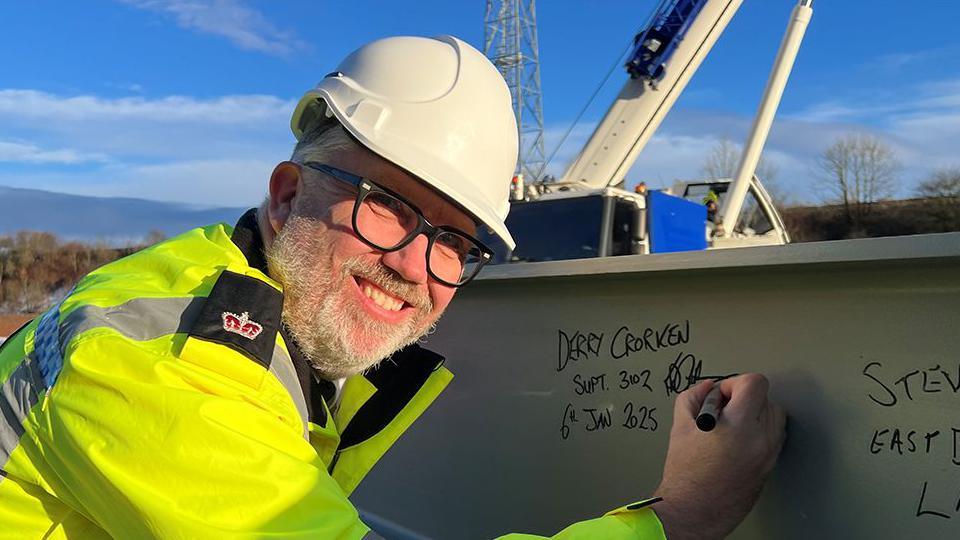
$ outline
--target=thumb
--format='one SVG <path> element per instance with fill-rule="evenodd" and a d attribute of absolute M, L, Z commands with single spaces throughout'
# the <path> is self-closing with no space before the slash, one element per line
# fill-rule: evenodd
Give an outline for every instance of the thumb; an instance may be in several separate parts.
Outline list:
<path fill-rule="evenodd" d="M 679 394 L 676 400 L 674 412 L 674 424 L 678 425 L 682 423 L 693 423 L 707 395 L 713 387 L 714 383 L 710 380 L 705 380 Z"/>

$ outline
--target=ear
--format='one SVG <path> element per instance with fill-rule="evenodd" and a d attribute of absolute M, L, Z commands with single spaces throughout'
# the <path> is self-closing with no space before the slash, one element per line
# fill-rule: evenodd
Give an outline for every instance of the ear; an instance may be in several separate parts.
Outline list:
<path fill-rule="evenodd" d="M 290 216 L 295 199 L 301 188 L 302 171 L 299 165 L 289 161 L 283 161 L 276 166 L 271 176 L 269 184 L 269 192 L 270 198 L 268 208 L 268 216 L 269 222 L 275 234 L 280 231 Z"/>

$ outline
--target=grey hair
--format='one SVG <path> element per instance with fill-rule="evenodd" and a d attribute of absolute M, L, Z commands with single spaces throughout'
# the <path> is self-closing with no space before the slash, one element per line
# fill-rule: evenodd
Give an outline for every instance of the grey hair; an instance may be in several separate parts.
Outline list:
<path fill-rule="evenodd" d="M 310 161 L 326 162 L 332 155 L 358 146 L 354 140 L 339 123 L 333 126 L 326 124 L 315 126 L 302 136 L 294 148 L 290 161 L 300 164 Z"/>
<path fill-rule="evenodd" d="M 351 149 L 361 147 L 347 132 L 339 123 L 333 124 L 326 123 L 322 124 L 316 124 L 303 135 L 294 148 L 290 161 L 301 165 L 309 161 L 327 162 L 332 155 Z M 267 224 L 267 209 L 270 199 L 268 193 L 257 212 L 258 222 L 262 230 Z"/>

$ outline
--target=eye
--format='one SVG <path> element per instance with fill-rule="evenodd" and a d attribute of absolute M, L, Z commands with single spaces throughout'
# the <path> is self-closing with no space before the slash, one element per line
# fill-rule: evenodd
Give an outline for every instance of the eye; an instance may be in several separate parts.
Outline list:
<path fill-rule="evenodd" d="M 396 215 L 400 215 L 404 213 L 404 207 L 403 203 L 396 199 L 385 194 L 379 193 L 373 193 L 367 197 L 367 201 L 375 211 L 386 213 L 391 213 Z"/>
<path fill-rule="evenodd" d="M 372 193 L 365 198 L 365 203 L 374 215 L 384 220 L 388 220 L 399 224 L 405 228 L 409 228 L 415 226 L 417 219 L 415 212 L 406 204 L 398 199 L 387 194 L 381 193 Z"/>
<path fill-rule="evenodd" d="M 437 236 L 436 244 L 447 257 L 464 260 L 473 247 L 472 242 L 461 236 L 450 232 L 443 232 Z"/>

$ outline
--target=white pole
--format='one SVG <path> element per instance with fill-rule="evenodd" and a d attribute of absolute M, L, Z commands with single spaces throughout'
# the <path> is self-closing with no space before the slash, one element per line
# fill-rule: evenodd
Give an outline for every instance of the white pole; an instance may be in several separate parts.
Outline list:
<path fill-rule="evenodd" d="M 746 194 L 760 157 L 806 29 L 812 15 L 812 0 L 799 0 L 793 11 L 770 76 L 733 182 L 726 195 L 724 205 L 718 210 L 718 222 L 722 224 L 724 237 L 729 237 L 733 234 Z"/>

